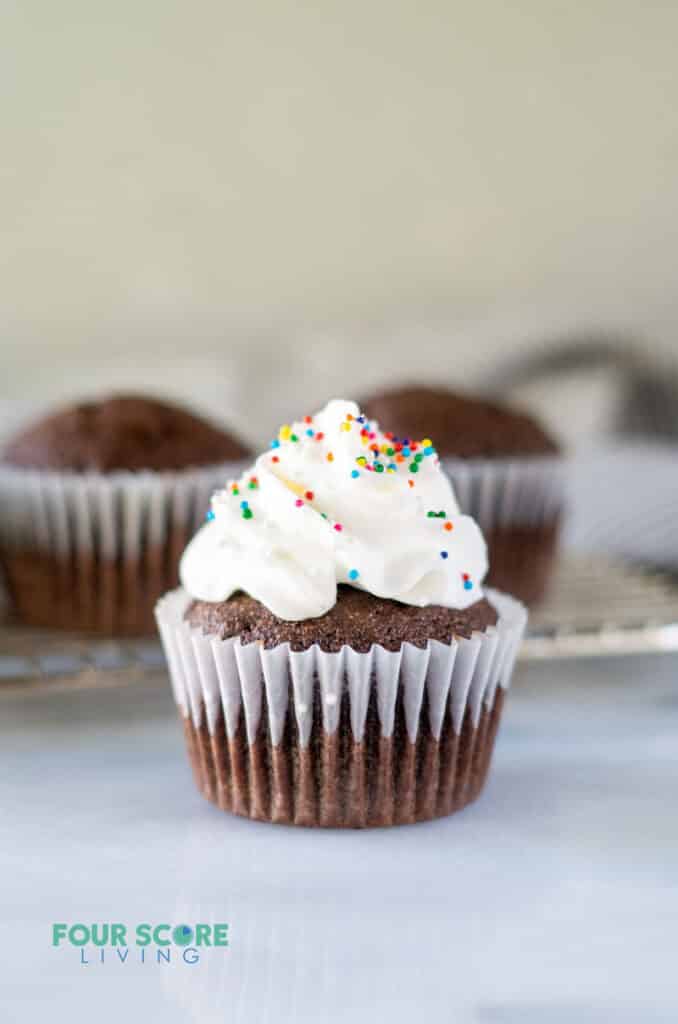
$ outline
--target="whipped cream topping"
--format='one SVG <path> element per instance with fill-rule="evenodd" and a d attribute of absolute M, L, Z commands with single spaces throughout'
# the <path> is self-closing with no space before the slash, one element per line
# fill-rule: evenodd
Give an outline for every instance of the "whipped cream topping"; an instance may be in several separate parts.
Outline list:
<path fill-rule="evenodd" d="M 353 402 L 335 399 L 316 415 L 282 428 L 270 447 L 240 479 L 213 495 L 207 521 L 188 545 L 180 565 L 181 582 L 192 597 L 212 602 L 224 601 L 237 591 L 245 591 L 281 619 L 297 620 L 324 615 L 336 602 L 338 584 L 348 584 L 380 597 L 420 606 L 435 604 L 463 610 L 482 597 L 481 584 L 487 569 L 486 545 L 475 520 L 460 513 L 450 481 L 442 471 L 432 441 L 396 438 L 366 419 Z"/>

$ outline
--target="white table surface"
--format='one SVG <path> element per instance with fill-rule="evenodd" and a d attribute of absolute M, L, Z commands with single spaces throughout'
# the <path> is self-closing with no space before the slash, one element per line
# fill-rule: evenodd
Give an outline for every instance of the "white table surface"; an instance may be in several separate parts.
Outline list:
<path fill-rule="evenodd" d="M 201 799 L 193 787 L 168 689 L 151 684 L 119 690 L 10 694 L 0 699 L 0 875 L 2 927 L 0 1005 L 2 1022 L 209 1022 L 442 1021 L 514 1024 L 673 1022 L 678 1018 L 678 657 L 656 656 L 521 666 L 508 702 L 490 781 L 480 801 L 456 817 L 425 825 L 361 833 L 310 831 L 256 824 L 225 815 Z M 197 965 L 126 962 L 81 965 L 73 948 L 51 948 L 52 921 L 185 922 L 223 920 L 230 924 L 230 949 L 210 951 Z"/>

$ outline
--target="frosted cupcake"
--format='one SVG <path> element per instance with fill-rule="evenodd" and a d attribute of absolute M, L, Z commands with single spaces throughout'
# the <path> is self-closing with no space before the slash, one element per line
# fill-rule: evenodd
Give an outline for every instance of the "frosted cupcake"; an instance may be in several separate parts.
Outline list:
<path fill-rule="evenodd" d="M 363 827 L 407 823 L 449 814 L 476 798 L 485 781 L 506 691 L 526 619 L 525 608 L 511 597 L 481 588 L 487 568 L 486 544 L 474 520 L 461 514 L 430 439 L 410 443 L 405 455 L 348 401 L 332 401 L 320 414 L 283 428 L 271 446 L 241 478 L 213 496 L 207 522 L 187 547 L 179 569 L 183 587 L 163 597 L 156 613 L 198 788 L 221 808 L 261 820 L 308 825 Z"/>

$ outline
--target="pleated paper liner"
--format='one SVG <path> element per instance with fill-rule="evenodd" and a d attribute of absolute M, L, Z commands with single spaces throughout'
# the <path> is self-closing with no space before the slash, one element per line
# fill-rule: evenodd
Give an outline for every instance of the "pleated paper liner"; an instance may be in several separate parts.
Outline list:
<path fill-rule="evenodd" d="M 504 699 L 527 618 L 525 608 L 511 597 L 489 590 L 486 594 L 499 613 L 498 624 L 468 638 L 453 638 L 450 645 L 431 640 L 424 649 L 406 643 L 395 653 L 376 645 L 364 654 L 345 646 L 337 653 L 323 652 L 317 645 L 297 653 L 286 643 L 268 650 L 258 643 L 242 646 L 237 638 L 222 640 L 189 626 L 183 616 L 191 598 L 181 588 L 166 595 L 158 604 L 156 614 L 176 702 L 183 721 L 189 756 L 198 790 L 224 810 L 263 821 L 310 826 L 363 827 L 411 823 L 449 814 L 476 798 L 485 782 Z"/>
<path fill-rule="evenodd" d="M 242 472 L 243 463 L 229 463 L 168 473 L 130 472 L 76 474 L 26 470 L 0 465 L 0 565 L 16 616 L 27 624 L 115 635 L 153 633 L 155 625 L 153 609 L 160 595 L 177 583 L 177 567 L 182 551 L 206 514 L 212 492 Z"/>
<path fill-rule="evenodd" d="M 489 564 L 488 583 L 498 589 L 510 592 L 530 606 L 539 603 L 547 592 L 556 558 L 561 518 L 565 503 L 566 481 L 566 460 L 561 456 L 533 456 L 524 458 L 471 459 L 443 458 L 441 464 L 452 480 L 458 502 L 462 510 L 473 517 L 481 527 L 488 546 Z"/>

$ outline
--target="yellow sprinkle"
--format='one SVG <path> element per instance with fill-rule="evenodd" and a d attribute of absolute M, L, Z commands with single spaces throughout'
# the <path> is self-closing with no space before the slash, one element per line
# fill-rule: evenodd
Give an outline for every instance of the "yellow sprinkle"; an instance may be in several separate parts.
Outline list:
<path fill-rule="evenodd" d="M 362 436 L 361 438 L 361 442 L 363 446 L 366 446 L 369 442 L 369 438 L 366 436 Z"/>
<path fill-rule="evenodd" d="M 351 428 L 350 423 L 346 422 L 342 422 L 340 425 L 340 429 L 345 432 L 350 430 Z"/>
<path fill-rule="evenodd" d="M 356 462 L 361 465 L 363 466 L 367 464 L 367 460 L 365 456 L 360 456 L 356 458 Z"/>
<path fill-rule="evenodd" d="M 432 443 L 431 439 L 427 438 L 424 438 L 419 444 L 423 447 L 431 447 Z"/>
<path fill-rule="evenodd" d="M 292 432 L 290 425 L 284 425 L 280 427 L 279 434 L 279 439 L 284 441 L 289 440 Z"/>

